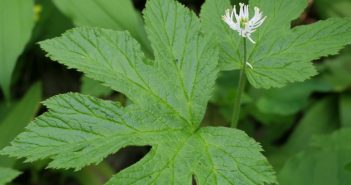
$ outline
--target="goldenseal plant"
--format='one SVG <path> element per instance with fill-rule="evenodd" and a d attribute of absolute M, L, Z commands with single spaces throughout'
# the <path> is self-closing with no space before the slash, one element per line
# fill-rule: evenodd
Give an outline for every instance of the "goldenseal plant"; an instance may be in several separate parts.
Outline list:
<path fill-rule="evenodd" d="M 251 184 L 259 185 L 276 183 L 275 173 L 266 159 L 261 153 L 261 146 L 243 132 L 234 128 L 212 127 L 200 127 L 206 108 L 207 103 L 212 93 L 218 71 L 218 50 L 212 39 L 203 36 L 199 18 L 192 12 L 173 0 L 148 0 L 144 14 L 147 32 L 153 48 L 154 60 L 147 59 L 142 52 L 140 46 L 128 33 L 98 28 L 81 27 L 70 30 L 60 37 L 41 42 L 40 46 L 46 51 L 51 59 L 82 72 L 88 77 L 97 80 L 128 97 L 131 102 L 126 107 L 117 102 L 107 101 L 77 93 L 71 93 L 55 96 L 43 102 L 49 111 L 38 117 L 28 126 L 26 131 L 21 134 L 7 147 L 2 150 L 1 154 L 17 157 L 23 157 L 29 162 L 47 158 L 53 160 L 49 163 L 48 168 L 67 169 L 71 168 L 78 170 L 90 164 L 97 164 L 109 155 L 127 146 L 151 146 L 151 150 L 143 159 L 113 176 L 106 184 L 111 185 L 139 185 L 156 184 L 191 185 L 194 178 L 198 185 Z"/>
<path fill-rule="evenodd" d="M 275 173 L 263 154 L 261 146 L 242 131 L 235 128 L 213 127 L 201 127 L 207 104 L 212 94 L 217 76 L 220 70 L 228 70 L 241 69 L 243 77 L 247 77 L 251 85 L 258 88 L 282 87 L 290 82 L 303 81 L 317 73 L 310 61 L 335 53 L 351 42 L 351 24 L 349 19 L 336 18 L 308 25 L 291 28 L 291 21 L 297 18 L 307 5 L 307 0 L 297 0 L 293 3 L 289 0 L 249 0 L 250 7 L 258 7 L 256 16 L 258 20 L 249 23 L 249 7 L 242 6 L 241 19 L 232 19 L 240 31 L 246 28 L 246 32 L 233 31 L 221 18 L 226 9 L 232 7 L 229 0 L 207 0 L 203 6 L 200 16 L 201 20 L 192 12 L 174 0 L 148 0 L 144 12 L 146 30 L 153 49 L 153 59 L 146 57 L 137 41 L 127 32 L 99 28 L 79 27 L 68 31 L 59 37 L 40 42 L 40 46 L 52 60 L 82 72 L 87 76 L 124 95 L 131 101 L 125 106 L 118 102 L 108 101 L 78 93 L 70 93 L 54 96 L 43 103 L 49 110 L 29 124 L 26 130 L 15 138 L 10 145 L 1 150 L 1 154 L 19 158 L 25 158 L 27 162 L 50 159 L 49 168 L 79 170 L 89 165 L 100 163 L 103 159 L 125 147 L 132 146 L 150 146 L 151 150 L 141 160 L 113 176 L 106 184 L 111 185 L 147 185 L 151 184 L 164 185 L 191 185 L 195 180 L 197 185 L 227 185 L 231 184 L 254 185 L 277 184 Z M 250 39 L 256 43 L 245 42 Z"/>

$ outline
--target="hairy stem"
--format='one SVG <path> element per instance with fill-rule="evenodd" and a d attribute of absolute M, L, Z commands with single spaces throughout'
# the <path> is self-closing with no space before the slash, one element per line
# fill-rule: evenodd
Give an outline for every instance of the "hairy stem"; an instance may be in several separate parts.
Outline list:
<path fill-rule="evenodd" d="M 239 84 L 236 93 L 236 95 L 234 103 L 233 110 L 231 126 L 232 128 L 236 128 L 238 124 L 240 113 L 242 98 L 243 93 L 245 88 L 246 80 L 245 69 L 246 71 L 247 53 L 247 49 L 246 38 L 244 38 L 243 44 L 244 56 L 242 66 L 243 66 L 241 71 L 240 72 Z"/>

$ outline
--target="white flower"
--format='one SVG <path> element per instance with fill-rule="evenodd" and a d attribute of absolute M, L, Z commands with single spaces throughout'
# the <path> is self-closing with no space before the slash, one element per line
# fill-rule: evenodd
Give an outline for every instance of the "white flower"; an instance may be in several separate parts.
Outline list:
<path fill-rule="evenodd" d="M 240 36 L 247 38 L 253 43 L 255 44 L 251 37 L 251 34 L 256 31 L 257 28 L 260 27 L 266 18 L 262 16 L 262 12 L 260 12 L 259 8 L 255 7 L 254 9 L 255 13 L 253 18 L 250 21 L 249 16 L 249 6 L 242 3 L 240 3 L 240 11 L 238 16 L 235 5 L 232 10 L 228 9 L 227 11 L 226 9 L 225 15 L 222 17 L 224 21 L 228 24 L 230 28 L 236 31 L 238 31 Z M 233 19 L 235 15 L 235 22 Z"/>

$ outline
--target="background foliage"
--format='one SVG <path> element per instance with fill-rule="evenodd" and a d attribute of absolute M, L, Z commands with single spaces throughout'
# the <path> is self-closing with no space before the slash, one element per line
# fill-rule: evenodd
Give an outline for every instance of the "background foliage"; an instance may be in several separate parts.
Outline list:
<path fill-rule="evenodd" d="M 90 26 L 107 28 L 117 30 L 128 30 L 139 43 L 146 56 L 151 56 L 152 52 L 141 15 L 141 11 L 144 7 L 146 1 L 112 0 L 97 1 L 93 0 L 35 0 L 0 0 L 0 82 L 2 95 L 0 99 L 0 148 L 6 146 L 36 116 L 46 111 L 38 102 L 55 95 L 67 92 L 80 92 L 110 100 L 117 100 L 125 104 L 130 103 L 126 97 L 73 70 L 68 69 L 50 60 L 36 43 L 40 41 L 60 35 L 67 30 L 76 26 Z M 319 74 L 311 79 L 298 83 L 291 83 L 284 87 L 265 90 L 251 87 L 247 88 L 239 127 L 263 145 L 264 153 L 277 172 L 279 183 L 283 185 L 305 184 L 310 185 L 326 185 L 335 184 L 346 185 L 351 183 L 351 150 L 350 146 L 351 124 L 351 48 L 345 48 L 336 56 L 322 58 L 314 62 Z M 0 158 L 0 185 L 13 180 L 12 184 L 103 184 L 115 173 L 139 160 L 149 151 L 150 147 L 129 147 L 109 157 L 97 166 L 86 167 L 79 171 L 45 169 L 48 161 L 29 163 L 2 156 Z M 219 126 L 228 126 L 237 83 L 238 74 L 234 71 L 226 71 L 220 73 L 215 86 L 215 92 L 207 109 L 204 124 Z M 351 4 L 350 0 L 315 0 L 309 2 L 308 7 L 299 18 L 299 11 L 288 14 L 295 19 L 293 26 L 309 24 L 321 20 L 334 17 L 349 17 Z M 180 1 L 200 15 L 202 1 L 192 0 L 182 0 Z M 209 32 L 221 31 L 223 25 L 219 25 L 215 28 L 209 27 L 202 28 Z M 225 58 L 222 66 L 230 65 L 235 68 L 241 67 L 232 64 L 230 58 Z M 281 86 L 289 80 L 283 79 L 272 86 Z M 301 60 L 314 59 L 314 56 L 300 56 Z M 312 43 L 317 47 L 324 47 L 323 43 Z M 344 33 L 344 37 L 351 37 L 350 33 Z M 268 85 L 262 84 L 255 84 L 259 87 Z M 213 18 L 215 15 L 208 15 L 208 19 Z M 224 43 L 224 48 L 231 48 Z M 294 9 L 290 5 L 287 9 Z M 258 77 L 252 74 L 253 79 Z"/>

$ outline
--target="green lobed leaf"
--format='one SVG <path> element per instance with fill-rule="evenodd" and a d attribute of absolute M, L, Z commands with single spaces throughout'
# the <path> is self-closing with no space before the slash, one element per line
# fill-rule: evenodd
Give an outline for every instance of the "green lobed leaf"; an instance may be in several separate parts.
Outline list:
<path fill-rule="evenodd" d="M 66 15 L 72 19 L 76 25 L 81 26 L 86 26 L 99 27 L 117 30 L 128 30 L 131 34 L 137 40 L 141 43 L 143 49 L 146 53 L 146 55 L 151 56 L 152 54 L 151 48 L 148 40 L 146 36 L 145 29 L 142 21 L 139 12 L 134 9 L 133 4 L 130 0 L 106 0 L 102 1 L 98 0 L 55 0 L 54 2 L 59 9 Z M 103 96 L 110 93 L 109 88 L 103 86 L 97 82 L 83 77 L 82 82 L 82 93 L 97 96 Z"/>
<path fill-rule="evenodd" d="M 172 81 L 176 80 L 176 85 L 169 83 L 172 87 L 176 86 L 177 90 L 171 91 L 173 95 L 177 96 L 177 101 L 187 101 L 182 109 L 188 112 L 188 119 L 198 127 L 206 109 L 207 102 L 210 98 L 214 86 L 218 71 L 217 66 L 218 52 L 209 39 L 200 36 L 200 23 L 196 15 L 192 12 L 186 9 L 181 5 L 177 3 L 172 3 L 168 0 L 165 1 L 155 0 L 147 4 L 144 13 L 147 32 L 154 50 L 155 58 L 155 65 Z M 162 91 L 169 88 L 165 86 Z"/>
<path fill-rule="evenodd" d="M 299 81 L 303 81 L 317 74 L 317 73 L 311 62 L 324 56 L 337 54 L 340 49 L 351 43 L 351 36 L 349 33 L 351 30 L 351 19 L 335 18 L 317 22 L 311 25 L 298 26 L 292 29 L 289 29 L 292 20 L 296 19 L 298 16 L 307 5 L 307 1 L 303 0 L 299 0 L 293 3 L 288 0 L 274 0 L 270 1 L 260 0 L 251 0 L 249 4 L 252 9 L 255 6 L 259 7 L 267 18 L 261 27 L 253 34 L 253 38 L 258 44 L 248 46 L 249 59 L 248 60 L 254 69 L 248 68 L 247 73 L 248 79 L 254 87 L 260 88 L 282 87 L 289 83 Z M 243 57 L 242 55 L 241 40 L 236 32 L 229 29 L 219 17 L 224 14 L 225 10 L 230 8 L 229 1 L 223 1 L 207 0 L 203 7 L 201 14 L 203 21 L 203 32 L 211 37 L 216 36 L 221 49 L 220 55 L 221 69 L 226 70 L 240 69 Z"/>
<path fill-rule="evenodd" d="M 17 171 L 12 169 L 0 167 L 0 185 L 4 185 L 10 182 L 19 175 L 20 175 L 20 172 Z"/>
<path fill-rule="evenodd" d="M 131 37 L 129 33 L 97 28 L 76 28 L 67 32 L 61 37 L 41 42 L 41 47 L 49 53 L 50 58 L 61 63 L 66 65 L 71 68 L 76 68 L 85 73 L 87 77 L 103 82 L 107 86 L 126 95 L 131 101 L 146 109 L 159 111 L 173 117 L 182 122 L 178 124 L 192 124 L 188 121 L 184 122 L 190 116 L 188 111 L 182 105 L 187 104 L 185 97 L 174 97 L 184 94 L 177 81 L 174 82 L 178 84 L 172 84 L 170 77 L 176 78 L 171 74 L 167 74 L 153 66 L 153 62 L 146 60 L 141 50 L 139 44 Z M 163 81 L 162 86 L 159 81 Z"/>
<path fill-rule="evenodd" d="M 10 146 L 2 150 L 1 154 L 17 157 L 25 157 L 28 162 L 46 158 L 52 159 L 49 168 L 74 168 L 78 170 L 87 165 L 99 163 L 107 156 L 126 146 L 151 146 L 151 151 L 137 163 L 115 175 L 107 184 L 191 184 L 194 177 L 199 185 L 228 184 L 253 184 L 276 183 L 274 171 L 261 153 L 262 149 L 256 142 L 241 131 L 229 128 L 199 127 L 212 91 L 218 71 L 217 67 L 218 53 L 212 42 L 200 35 L 200 24 L 196 15 L 172 0 L 149 0 L 146 6 L 145 15 L 148 33 L 155 51 L 155 62 L 145 58 L 138 44 L 128 33 L 96 28 L 76 28 L 57 38 L 39 43 L 51 58 L 61 63 L 84 72 L 87 76 L 100 81 L 127 96 L 132 103 L 124 107 L 118 103 L 102 100 L 85 95 L 71 93 L 56 96 L 44 102 L 50 111 L 36 118 L 27 128 L 27 131 L 19 135 Z"/>
<path fill-rule="evenodd" d="M 301 26 L 292 29 L 292 31 L 283 36 L 278 36 L 270 38 L 270 40 L 261 44 L 258 42 L 249 59 L 250 63 L 254 66 L 254 70 L 248 70 L 248 78 L 252 85 L 256 87 L 262 87 L 266 88 L 273 87 L 283 87 L 287 82 L 303 81 L 318 73 L 317 72 L 310 61 L 317 59 L 323 56 L 333 55 L 338 53 L 338 51 L 351 42 L 351 36 L 349 33 L 351 30 L 351 23 L 350 19 L 335 18 L 324 21 L 320 21 L 311 25 Z"/>
<path fill-rule="evenodd" d="M 53 162 L 49 164 L 50 167 L 59 168 L 72 168 L 79 169 L 87 165 L 100 162 L 106 156 L 129 144 L 134 145 L 133 135 L 137 136 L 139 128 L 134 128 L 134 120 L 131 120 L 123 110 L 119 103 L 109 102 L 78 94 L 65 94 L 51 98 L 43 103 L 51 110 L 35 119 L 27 128 L 28 131 L 18 136 L 13 142 L 16 147 L 5 148 L 4 151 L 15 156 L 27 157 L 27 161 L 32 161 L 52 156 Z"/>
<path fill-rule="evenodd" d="M 192 176 L 194 176 L 197 184 L 203 185 L 250 184 L 261 184 L 275 182 L 272 178 L 273 173 L 271 169 L 267 168 L 267 164 L 262 155 L 256 152 L 261 150 L 259 145 L 241 131 L 228 128 L 222 128 L 206 127 L 191 135 L 185 134 L 180 134 L 174 135 L 178 139 L 173 139 L 159 138 L 159 144 L 145 157 L 136 165 L 131 167 L 115 176 L 107 183 L 108 185 L 119 184 L 192 184 Z"/>
<path fill-rule="evenodd" d="M 251 8 L 256 7 L 260 8 L 261 11 L 263 11 L 263 15 L 267 17 L 263 25 L 258 29 L 253 38 L 258 42 L 263 39 L 266 43 L 272 36 L 278 33 L 280 38 L 284 32 L 290 30 L 291 26 L 291 22 L 299 17 L 307 6 L 309 1 L 303 0 L 295 0 L 293 4 L 288 0 L 269 0 L 271 1 L 263 0 L 249 0 L 249 4 Z"/>
<path fill-rule="evenodd" d="M 172 128 L 164 128 L 162 118 L 150 125 L 150 121 L 154 121 L 158 118 L 149 117 L 144 114 L 140 116 L 140 112 L 136 110 L 134 106 L 123 108 L 117 103 L 101 100 L 85 95 L 71 93 L 57 96 L 43 102 L 51 111 L 39 117 L 27 127 L 28 131 L 21 134 L 12 143 L 13 147 L 6 147 L 1 154 L 8 154 L 15 157 L 26 157 L 28 162 L 49 157 L 54 160 L 48 166 L 54 168 L 73 168 L 78 169 L 89 164 L 99 162 L 108 155 L 117 151 L 123 147 L 131 145 L 137 146 L 152 145 L 152 151 L 143 159 L 135 165 L 121 172 L 111 179 L 110 184 L 152 184 L 150 183 L 163 184 L 167 182 L 174 182 L 171 184 L 182 184 L 191 183 L 192 175 L 196 177 L 199 184 L 228 184 L 238 182 L 246 184 L 261 184 L 265 182 L 275 182 L 272 178 L 273 172 L 264 158 L 259 152 L 261 149 L 259 145 L 242 132 L 234 129 L 207 127 L 193 133 L 185 130 Z M 142 128 L 143 123 L 148 124 L 148 128 Z M 146 166 L 149 170 L 145 171 Z"/>
<path fill-rule="evenodd" d="M 0 3 L 0 86 L 5 96 L 8 100 L 10 97 L 10 92 L 11 78 L 17 59 L 22 52 L 26 44 L 30 38 L 32 29 L 34 24 L 33 0 L 1 0 Z"/>

